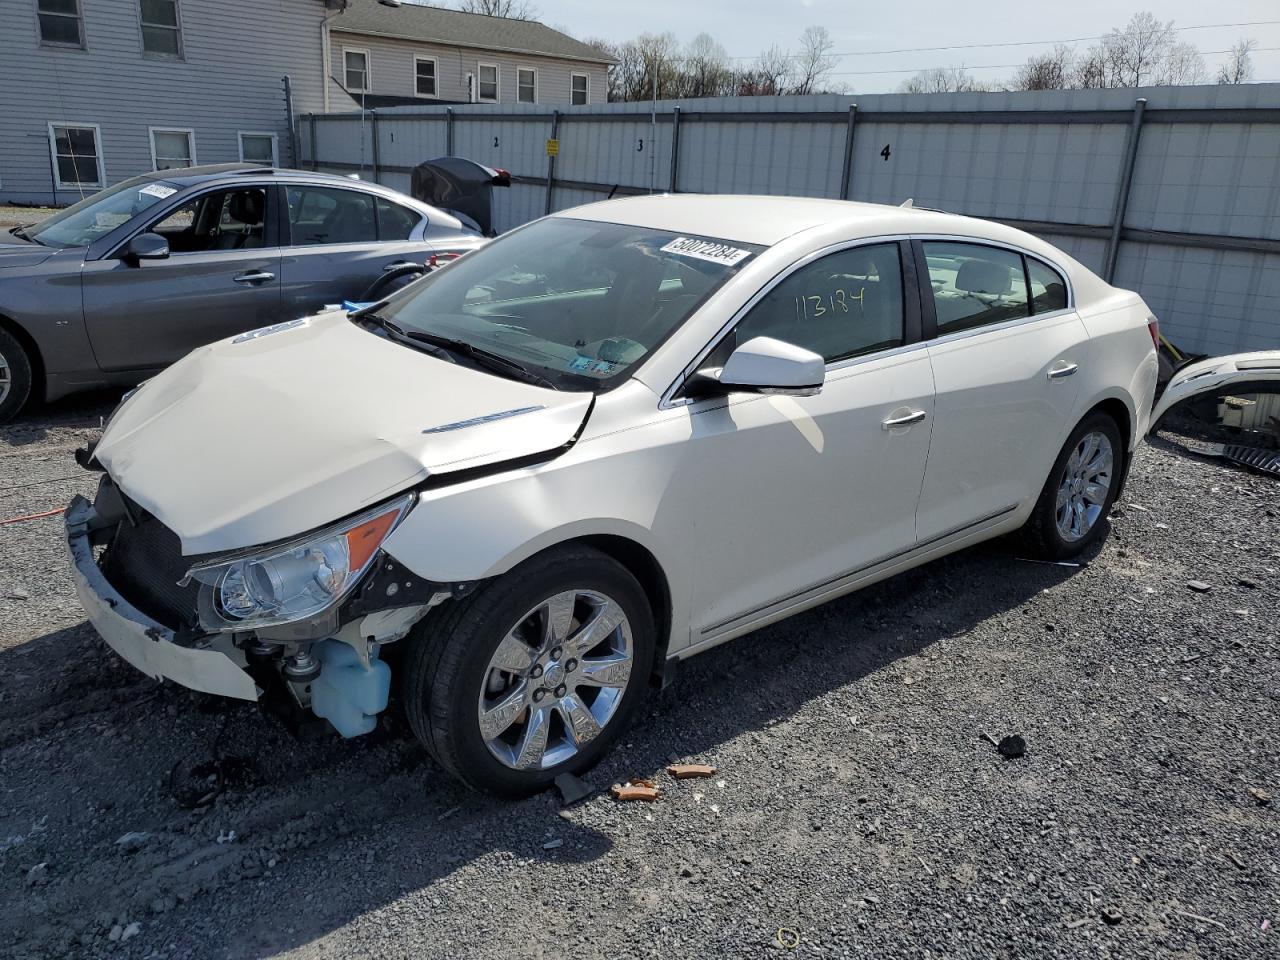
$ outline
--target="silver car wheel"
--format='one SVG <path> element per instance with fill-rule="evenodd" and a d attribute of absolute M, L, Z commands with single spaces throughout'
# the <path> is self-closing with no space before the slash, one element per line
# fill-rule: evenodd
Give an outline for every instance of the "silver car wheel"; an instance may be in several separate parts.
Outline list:
<path fill-rule="evenodd" d="M 621 705 L 632 671 L 634 652 L 630 623 L 618 602 L 599 592 L 582 589 L 555 594 L 525 614 L 505 636 L 490 660 L 479 697 L 477 716 L 481 735 L 492 755 L 507 767 L 518 770 L 545 770 L 571 759 L 602 733 Z"/>
<path fill-rule="evenodd" d="M 12 372 L 8 362 L 3 353 L 0 353 L 0 403 L 3 403 L 9 394 L 12 388 Z"/>
<path fill-rule="evenodd" d="M 1081 438 L 1067 461 L 1056 499 L 1056 523 L 1059 534 L 1066 542 L 1075 542 L 1087 535 L 1099 519 L 1108 496 L 1113 477 L 1113 448 L 1109 438 L 1104 432 L 1094 431 Z"/>

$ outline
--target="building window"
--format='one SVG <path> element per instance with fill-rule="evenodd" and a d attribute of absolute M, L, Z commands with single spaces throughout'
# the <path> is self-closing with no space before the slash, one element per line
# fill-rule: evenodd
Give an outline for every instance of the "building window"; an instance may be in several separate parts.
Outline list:
<path fill-rule="evenodd" d="M 415 57 L 415 95 L 419 97 L 437 97 L 437 62 L 435 58 L 421 57 Z"/>
<path fill-rule="evenodd" d="M 571 105 L 585 105 L 589 103 L 590 95 L 590 78 L 588 74 L 581 74 L 575 73 L 571 75 Z"/>
<path fill-rule="evenodd" d="M 37 0 L 37 8 L 41 43 L 54 45 L 83 47 L 84 43 L 84 34 L 80 0 Z"/>
<path fill-rule="evenodd" d="M 142 45 L 144 53 L 177 58 L 182 56 L 181 33 L 177 0 L 140 0 L 140 10 L 142 37 Z"/>
<path fill-rule="evenodd" d="M 278 165 L 277 138 L 275 134 L 269 133 L 242 132 L 238 134 L 239 141 L 240 161 L 259 164 L 273 167 Z"/>
<path fill-rule="evenodd" d="M 103 164 L 99 146 L 99 127 L 95 124 L 49 124 L 50 146 L 55 164 L 57 187 L 102 187 L 104 182 Z"/>
<path fill-rule="evenodd" d="M 195 165 L 194 131 L 187 129 L 166 129 L 150 128 L 153 165 L 153 169 L 159 171 L 175 168 L 189 167 Z"/>
<path fill-rule="evenodd" d="M 519 68 L 517 72 L 517 101 L 524 103 L 537 103 L 537 70 L 526 68 Z"/>
<path fill-rule="evenodd" d="M 348 91 L 355 92 L 366 92 L 370 89 L 368 64 L 369 58 L 368 52 L 364 50 L 344 49 L 344 62 L 345 86 Z"/>
<path fill-rule="evenodd" d="M 478 63 L 478 82 L 477 99 L 482 102 L 497 102 L 499 98 L 499 69 L 496 64 Z"/>

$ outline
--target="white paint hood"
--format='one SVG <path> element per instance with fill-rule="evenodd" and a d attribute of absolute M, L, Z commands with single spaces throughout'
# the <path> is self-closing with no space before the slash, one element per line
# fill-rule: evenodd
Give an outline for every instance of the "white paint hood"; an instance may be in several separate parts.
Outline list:
<path fill-rule="evenodd" d="M 431 477 L 552 451 L 572 441 L 590 408 L 593 394 L 555 391 L 457 365 L 375 335 L 349 321 L 344 313 L 331 313 L 268 329 L 270 335 L 229 339 L 198 349 L 148 382 L 113 415 L 95 451 L 98 460 L 128 495 L 179 535 L 186 555 L 243 548 L 298 535 L 340 519 Z"/>

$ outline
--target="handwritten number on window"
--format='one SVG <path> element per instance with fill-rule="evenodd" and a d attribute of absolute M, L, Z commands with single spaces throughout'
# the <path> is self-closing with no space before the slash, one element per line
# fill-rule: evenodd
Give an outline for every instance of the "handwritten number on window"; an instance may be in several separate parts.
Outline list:
<path fill-rule="evenodd" d="M 850 313 L 850 301 L 857 301 L 860 313 L 865 310 L 864 296 L 865 288 L 860 286 L 856 295 L 840 287 L 825 297 L 818 295 L 803 295 L 796 297 L 796 316 L 806 320 L 823 316 L 828 312 L 839 313 Z"/>

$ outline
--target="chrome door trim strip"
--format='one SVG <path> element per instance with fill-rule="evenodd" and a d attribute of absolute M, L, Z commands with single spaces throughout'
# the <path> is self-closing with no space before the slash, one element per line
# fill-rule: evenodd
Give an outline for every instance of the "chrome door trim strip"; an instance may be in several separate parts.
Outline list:
<path fill-rule="evenodd" d="M 885 564 L 898 560 L 931 547 L 942 541 L 998 520 L 1016 511 L 1018 504 L 1013 504 L 978 519 L 944 531 L 903 550 L 879 558 L 871 562 L 764 604 L 742 613 L 700 629 L 699 634 L 704 640 L 710 634 L 726 629 L 731 629 L 745 622 L 767 614 L 775 608 L 795 601 L 817 592 L 836 587 L 844 581 L 857 577 Z"/>

